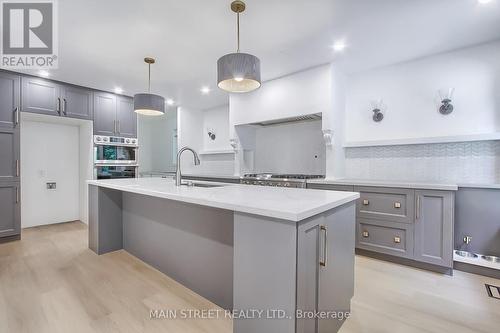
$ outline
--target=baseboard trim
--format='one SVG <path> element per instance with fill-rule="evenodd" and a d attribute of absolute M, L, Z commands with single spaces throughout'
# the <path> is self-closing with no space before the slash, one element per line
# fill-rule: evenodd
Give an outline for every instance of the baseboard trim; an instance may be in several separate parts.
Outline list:
<path fill-rule="evenodd" d="M 15 241 L 17 241 L 21 239 L 21 234 L 17 234 L 19 235 L 14 235 L 0 238 L 0 244 Z"/>
<path fill-rule="evenodd" d="M 356 248 L 355 250 L 356 254 L 369 257 L 380 260 L 392 262 L 398 264 L 409 266 L 420 269 L 431 271 L 438 273 L 453 276 L 453 268 L 444 267 L 432 264 L 424 263 L 409 259 L 392 256 L 393 255 L 384 254 Z"/>
<path fill-rule="evenodd" d="M 461 262 L 454 261 L 454 269 L 456 269 L 464 272 L 476 274 L 493 278 L 500 279 L 500 270 L 497 270 L 492 268 L 475 265 Z"/>

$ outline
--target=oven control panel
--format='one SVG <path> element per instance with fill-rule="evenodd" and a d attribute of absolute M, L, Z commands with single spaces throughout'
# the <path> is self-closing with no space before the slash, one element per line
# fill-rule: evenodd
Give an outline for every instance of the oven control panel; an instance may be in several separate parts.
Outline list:
<path fill-rule="evenodd" d="M 126 146 L 138 146 L 138 139 L 136 138 L 115 137 L 111 136 L 107 136 L 95 135 L 94 138 L 94 144 L 99 145 L 105 145 Z"/>

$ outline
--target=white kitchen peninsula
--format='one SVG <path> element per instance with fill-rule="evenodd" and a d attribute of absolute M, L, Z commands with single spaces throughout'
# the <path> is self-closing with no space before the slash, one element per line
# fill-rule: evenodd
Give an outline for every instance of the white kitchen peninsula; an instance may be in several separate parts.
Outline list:
<path fill-rule="evenodd" d="M 201 295 L 227 310 L 262 310 L 261 315 L 252 319 L 234 319 L 233 331 L 239 333 L 264 332 L 336 332 L 342 323 L 334 317 L 349 310 L 354 287 L 355 201 L 359 197 L 358 193 L 207 183 L 197 183 L 193 186 L 176 187 L 172 180 L 157 178 L 89 181 L 89 247 L 98 254 L 123 249 L 151 265 Z M 313 319 L 296 318 L 297 311 L 307 311 L 311 315 L 320 311 L 330 319 Z M 281 318 L 271 318 L 270 314 Z"/>

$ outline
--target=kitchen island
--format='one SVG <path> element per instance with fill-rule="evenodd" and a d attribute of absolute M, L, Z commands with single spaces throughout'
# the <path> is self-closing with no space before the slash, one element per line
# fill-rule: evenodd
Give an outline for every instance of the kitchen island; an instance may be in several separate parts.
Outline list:
<path fill-rule="evenodd" d="M 89 247 L 98 254 L 123 249 L 225 309 L 236 313 L 233 331 L 238 333 L 263 332 L 336 332 L 349 309 L 354 286 L 355 204 L 358 193 L 195 182 L 193 186 L 175 186 L 173 180 L 157 178 L 132 179 L 89 181 Z"/>

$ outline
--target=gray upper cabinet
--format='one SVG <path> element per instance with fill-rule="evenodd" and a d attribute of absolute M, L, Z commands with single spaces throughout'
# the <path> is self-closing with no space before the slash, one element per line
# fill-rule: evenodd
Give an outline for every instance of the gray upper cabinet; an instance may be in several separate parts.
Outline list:
<path fill-rule="evenodd" d="M 133 109 L 133 102 L 131 98 L 123 96 L 118 96 L 113 94 L 101 92 L 96 92 L 94 95 L 94 134 L 99 135 L 114 136 L 133 137 L 137 137 L 137 116 Z"/>
<path fill-rule="evenodd" d="M 20 76 L 4 72 L 0 72 L 0 128 L 14 128 L 18 125 L 19 121 L 20 93 Z"/>
<path fill-rule="evenodd" d="M 136 137 L 137 129 L 137 115 L 134 111 L 133 100 L 132 98 L 121 96 L 117 96 L 117 131 L 119 136 L 126 137 Z"/>
<path fill-rule="evenodd" d="M 453 230 L 454 216 L 453 212 L 454 204 L 454 192 L 417 190 L 416 195 L 415 243 L 414 252 L 415 260 L 447 267 L 452 267 L 453 261 Z"/>
<path fill-rule="evenodd" d="M 110 136 L 116 135 L 117 131 L 116 120 L 116 96 L 109 93 L 99 92 L 94 93 L 94 134 Z"/>
<path fill-rule="evenodd" d="M 6 183 L 0 182 L 0 238 L 3 237 L 18 235 L 20 234 L 20 207 L 19 200 L 20 196 L 19 189 L 19 183 Z"/>
<path fill-rule="evenodd" d="M 92 90 L 70 85 L 61 84 L 48 80 L 30 77 L 22 77 L 22 111 L 56 116 L 63 116 L 81 119 L 92 120 L 93 103 L 92 102 Z"/>
<path fill-rule="evenodd" d="M 56 116 L 60 114 L 61 106 L 60 89 L 60 85 L 54 82 L 38 78 L 28 77 L 22 77 L 22 111 Z"/>
<path fill-rule="evenodd" d="M 72 118 L 91 120 L 93 119 L 93 94 L 90 90 L 78 87 L 72 86 L 61 86 L 62 110 L 62 115 Z"/>

